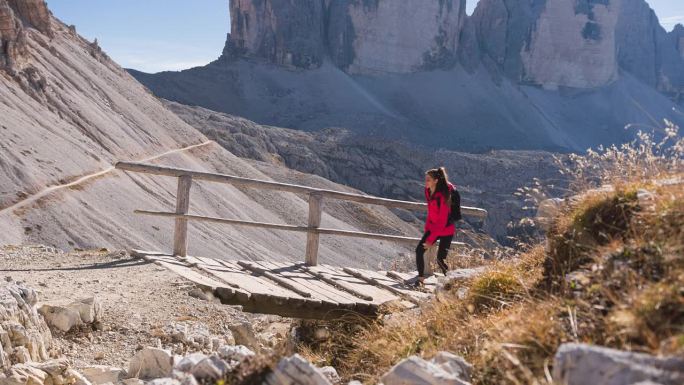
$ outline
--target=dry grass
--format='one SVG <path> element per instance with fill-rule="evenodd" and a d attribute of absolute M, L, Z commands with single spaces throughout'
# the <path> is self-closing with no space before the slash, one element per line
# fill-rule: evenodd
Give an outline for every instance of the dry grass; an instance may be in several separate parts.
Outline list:
<path fill-rule="evenodd" d="M 564 342 L 583 342 L 646 352 L 684 353 L 684 190 L 681 185 L 649 187 L 655 195 L 651 205 L 640 205 L 636 195 L 637 188 L 645 185 L 624 183 L 612 192 L 585 195 L 560 214 L 546 246 L 537 245 L 509 262 L 491 262 L 486 273 L 468 282 L 453 285 L 451 289 L 423 306 L 419 314 L 411 312 L 392 315 L 392 321 L 382 320 L 366 324 L 327 326 L 331 334 L 326 340 L 303 346 L 300 351 L 321 364 L 333 364 L 345 379 L 358 379 L 370 384 L 400 360 L 414 354 L 429 358 L 442 349 L 462 355 L 475 366 L 474 384 L 550 384 L 550 369 L 556 349 Z M 468 295 L 462 299 L 456 295 L 459 285 L 468 287 Z"/>

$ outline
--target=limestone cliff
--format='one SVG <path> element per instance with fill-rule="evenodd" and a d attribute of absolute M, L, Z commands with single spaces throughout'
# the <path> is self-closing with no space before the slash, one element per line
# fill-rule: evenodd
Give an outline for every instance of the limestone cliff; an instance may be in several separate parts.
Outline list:
<path fill-rule="evenodd" d="M 235 0 L 230 3 L 231 31 L 224 52 L 225 56 L 243 55 L 265 59 L 273 63 L 303 68 L 315 68 L 321 65 L 324 58 L 329 55 L 337 65 L 354 73 L 381 72 L 405 73 L 453 62 L 458 45 L 461 24 L 465 16 L 465 0 L 444 0 L 436 1 L 408 0 L 399 2 L 382 0 L 342 0 L 338 1 L 322 0 L 292 2 L 281 0 Z"/>
<path fill-rule="evenodd" d="M 470 69 L 480 61 L 491 70 L 505 75 L 514 80 L 547 88 L 567 87 L 589 89 L 605 86 L 617 79 L 621 68 L 665 93 L 682 87 L 684 62 L 678 50 L 679 41 L 673 46 L 652 10 L 644 0 L 481 0 L 470 19 L 465 14 L 465 0 L 411 0 L 401 1 L 379 0 L 319 0 L 294 2 L 282 0 L 236 0 L 231 2 L 231 33 L 224 51 L 224 58 L 247 56 L 263 58 L 272 63 L 303 68 L 318 68 L 327 56 L 339 68 L 350 74 L 410 73 L 433 69 L 449 69 L 457 64 L 457 57 Z M 472 29 L 463 29 L 467 23 Z"/>
<path fill-rule="evenodd" d="M 44 0 L 0 0 L 0 68 L 10 69 L 13 71 L 17 70 L 16 66 L 21 66 L 21 59 L 26 50 L 26 37 L 27 29 L 34 28 L 48 36 L 52 36 L 52 31 L 49 11 Z"/>
<path fill-rule="evenodd" d="M 290 65 L 303 68 L 316 67 L 321 64 L 324 56 L 323 4 L 319 1 L 306 1 L 268 0 L 263 1 L 241 0 L 230 1 L 231 30 L 224 54 L 238 54 L 254 56 L 264 58 L 271 62 L 283 65 Z"/>
<path fill-rule="evenodd" d="M 615 31 L 618 18 L 621 0 L 580 0 L 573 3 L 566 0 L 547 0 L 544 9 L 536 21 L 529 43 L 525 45 L 520 53 L 524 70 L 524 81 L 542 85 L 547 88 L 562 86 L 578 88 L 593 88 L 603 86 L 616 79 L 618 71 Z"/>
<path fill-rule="evenodd" d="M 399 1 L 367 0 L 365 1 L 334 1 L 329 9 L 328 42 L 334 62 L 351 73 L 376 73 L 381 72 L 404 73 L 433 68 L 442 68 L 454 64 L 461 30 L 465 14 L 465 0 L 445 0 L 437 1 L 409 0 Z"/>

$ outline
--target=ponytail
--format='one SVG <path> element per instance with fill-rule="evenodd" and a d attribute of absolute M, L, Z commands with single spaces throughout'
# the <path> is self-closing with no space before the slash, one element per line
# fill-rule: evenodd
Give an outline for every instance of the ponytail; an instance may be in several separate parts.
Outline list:
<path fill-rule="evenodd" d="M 437 183 L 435 191 L 441 192 L 445 201 L 450 207 L 451 203 L 451 193 L 449 189 L 449 184 L 448 175 L 445 167 L 440 167 L 438 168 L 429 170 L 425 173 L 429 175 L 434 179 L 437 180 Z"/>

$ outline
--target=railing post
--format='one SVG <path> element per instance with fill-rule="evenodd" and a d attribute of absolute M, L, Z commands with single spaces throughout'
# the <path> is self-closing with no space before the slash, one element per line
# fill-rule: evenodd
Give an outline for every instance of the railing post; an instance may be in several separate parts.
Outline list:
<path fill-rule="evenodd" d="M 189 210 L 190 196 L 190 190 L 192 183 L 192 177 L 188 175 L 183 175 L 178 178 L 178 186 L 176 200 L 176 214 L 187 214 Z M 185 258 L 187 255 L 187 219 L 183 218 L 175 218 L 173 255 Z"/>
<path fill-rule="evenodd" d="M 317 193 L 309 193 L 309 200 L 308 227 L 312 229 L 319 228 L 321 222 L 322 210 L 322 195 Z M 312 231 L 307 231 L 307 238 L 305 262 L 307 266 L 317 266 L 319 239 L 319 233 Z"/>

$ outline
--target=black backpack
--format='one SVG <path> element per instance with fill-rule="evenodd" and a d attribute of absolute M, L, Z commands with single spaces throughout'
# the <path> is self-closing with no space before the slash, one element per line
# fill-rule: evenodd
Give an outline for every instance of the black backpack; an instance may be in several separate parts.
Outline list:
<path fill-rule="evenodd" d="M 459 192 L 454 188 L 451 192 L 451 208 L 450 215 L 448 221 L 450 224 L 462 220 L 461 205 L 461 200 Z"/>

